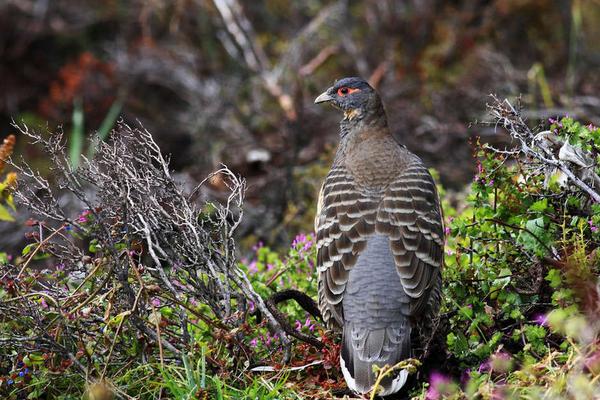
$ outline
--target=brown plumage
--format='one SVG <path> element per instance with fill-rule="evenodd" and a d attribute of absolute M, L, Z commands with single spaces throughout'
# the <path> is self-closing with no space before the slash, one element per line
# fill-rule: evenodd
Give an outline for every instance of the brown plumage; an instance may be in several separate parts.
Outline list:
<path fill-rule="evenodd" d="M 434 181 L 420 159 L 395 140 L 388 127 L 384 109 L 376 92 L 361 78 L 344 78 L 316 99 L 316 103 L 329 102 L 344 112 L 345 117 L 341 122 L 341 138 L 332 167 L 322 186 L 315 223 L 317 235 L 319 286 L 319 305 L 327 326 L 343 331 L 341 358 L 342 369 L 349 387 L 356 392 L 365 393 L 370 390 L 375 380 L 371 365 L 393 365 L 406 358 L 421 355 L 432 333 L 439 307 L 444 243 L 441 211 Z M 384 394 L 396 393 L 404 384 L 408 373 L 403 372 L 384 382 Z"/>

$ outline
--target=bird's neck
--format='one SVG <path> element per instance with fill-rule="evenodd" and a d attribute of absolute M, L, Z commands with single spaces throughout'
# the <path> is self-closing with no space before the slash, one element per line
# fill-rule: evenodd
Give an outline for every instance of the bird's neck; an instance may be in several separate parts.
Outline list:
<path fill-rule="evenodd" d="M 384 113 L 365 114 L 359 121 L 355 119 L 341 122 L 341 138 L 333 165 L 342 166 L 350 172 L 357 184 L 373 189 L 384 187 L 389 180 L 391 175 L 397 174 L 406 162 L 405 150 L 394 138 L 388 127 Z"/>
<path fill-rule="evenodd" d="M 342 141 L 348 139 L 365 130 L 388 130 L 387 120 L 385 112 L 382 105 L 380 103 L 378 106 L 370 108 L 359 108 L 344 112 L 344 117 L 340 122 L 340 134 Z"/>

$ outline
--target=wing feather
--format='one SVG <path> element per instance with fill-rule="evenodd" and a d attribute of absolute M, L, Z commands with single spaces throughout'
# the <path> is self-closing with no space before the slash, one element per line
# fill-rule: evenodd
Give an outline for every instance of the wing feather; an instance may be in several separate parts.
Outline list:
<path fill-rule="evenodd" d="M 319 304 L 326 323 L 331 329 L 343 326 L 342 300 L 347 284 L 350 269 L 356 264 L 357 258 L 366 247 L 367 238 L 374 234 L 384 234 L 389 238 L 391 251 L 404 291 L 411 298 L 410 315 L 417 316 L 423 312 L 432 297 L 439 297 L 439 293 L 431 294 L 432 290 L 439 291 L 439 274 L 443 261 L 443 231 L 441 211 L 435 185 L 428 171 L 419 161 L 412 164 L 393 180 L 383 191 L 363 190 L 357 185 L 352 176 L 344 167 L 339 166 L 332 168 L 320 191 L 315 227 L 317 234 L 317 256 L 319 276 Z"/>

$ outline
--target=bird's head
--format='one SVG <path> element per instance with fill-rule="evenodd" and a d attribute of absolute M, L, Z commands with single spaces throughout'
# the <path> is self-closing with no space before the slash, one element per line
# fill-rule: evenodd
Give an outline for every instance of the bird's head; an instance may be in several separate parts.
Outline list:
<path fill-rule="evenodd" d="M 334 85 L 329 88 L 315 99 L 315 104 L 326 102 L 343 111 L 346 119 L 349 120 L 362 119 L 365 115 L 382 112 L 382 105 L 378 94 L 369 84 L 366 80 L 358 77 L 348 77 L 336 81 Z"/>

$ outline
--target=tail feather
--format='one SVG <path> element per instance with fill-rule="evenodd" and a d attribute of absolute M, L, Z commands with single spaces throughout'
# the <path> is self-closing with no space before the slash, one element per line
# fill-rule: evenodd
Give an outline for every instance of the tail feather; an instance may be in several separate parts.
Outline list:
<path fill-rule="evenodd" d="M 387 364 L 391 366 L 411 356 L 411 346 L 410 337 L 411 329 L 408 323 L 386 328 L 374 329 L 367 327 L 361 327 L 354 323 L 347 321 L 343 330 L 343 340 L 340 360 L 343 374 L 350 389 L 359 393 L 367 393 L 372 389 L 377 377 L 373 371 L 373 366 L 377 365 L 381 367 Z M 408 372 L 403 370 L 384 379 L 380 385 L 384 388 L 380 395 L 386 395 L 396 392 L 402 388 L 408 376 Z"/>

